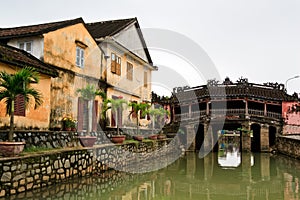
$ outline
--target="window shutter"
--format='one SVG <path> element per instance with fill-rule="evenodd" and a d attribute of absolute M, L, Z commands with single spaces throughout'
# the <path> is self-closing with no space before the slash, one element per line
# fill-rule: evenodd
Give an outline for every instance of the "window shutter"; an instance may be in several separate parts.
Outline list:
<path fill-rule="evenodd" d="M 79 97 L 78 100 L 78 108 L 77 119 L 78 123 L 77 128 L 78 131 L 82 131 L 83 129 L 83 118 L 84 114 L 83 116 L 84 108 L 84 99 L 81 97 Z"/>
<path fill-rule="evenodd" d="M 97 123 L 98 109 L 98 101 L 96 100 L 94 101 L 93 110 L 93 116 L 92 127 L 92 131 L 97 131 Z"/>
<path fill-rule="evenodd" d="M 111 112 L 111 125 L 112 127 L 116 126 L 115 115 L 115 113 L 112 109 Z"/>
<path fill-rule="evenodd" d="M 127 62 L 127 79 L 129 80 L 133 80 L 133 65 L 132 64 Z"/>
<path fill-rule="evenodd" d="M 121 75 L 121 58 L 120 57 L 116 57 L 116 62 L 117 60 L 116 67 L 116 73 L 117 75 Z"/>
<path fill-rule="evenodd" d="M 25 116 L 25 97 L 22 95 L 17 95 L 14 103 L 14 114 L 17 116 Z"/>
<path fill-rule="evenodd" d="M 148 81 L 147 76 L 147 72 L 144 72 L 144 87 L 147 87 Z"/>

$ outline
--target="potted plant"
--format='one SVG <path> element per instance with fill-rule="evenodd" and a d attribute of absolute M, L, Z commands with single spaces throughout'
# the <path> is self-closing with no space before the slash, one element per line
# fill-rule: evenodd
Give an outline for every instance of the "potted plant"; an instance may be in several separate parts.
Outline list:
<path fill-rule="evenodd" d="M 6 108 L 6 114 L 10 116 L 10 127 L 8 135 L 8 141 L 0 142 L 0 149 L 1 153 L 5 156 L 14 156 L 18 154 L 24 150 L 25 142 L 13 142 L 14 128 L 14 116 L 15 108 L 14 110 L 15 101 L 18 95 L 23 95 L 25 103 L 25 107 L 28 106 L 30 101 L 33 100 L 34 102 L 34 109 L 35 109 L 42 104 L 42 97 L 41 93 L 32 87 L 31 88 L 31 84 L 38 83 L 39 81 L 39 73 L 33 68 L 29 67 L 25 67 L 19 71 L 14 74 L 10 74 L 4 71 L 0 72 L 0 101 L 4 101 Z"/>
<path fill-rule="evenodd" d="M 75 131 L 76 129 L 76 119 L 75 121 L 72 117 L 66 116 L 68 117 L 63 117 L 62 121 L 63 123 L 63 130 L 68 131 Z"/>
<path fill-rule="evenodd" d="M 89 135 L 92 129 L 92 119 L 91 121 L 93 114 L 93 101 L 97 95 L 101 96 L 104 100 L 106 98 L 106 94 L 102 91 L 101 90 L 97 90 L 93 85 L 88 84 L 85 88 L 79 89 L 77 89 L 76 93 L 80 93 L 83 98 L 84 99 L 88 101 L 88 115 L 87 122 L 88 120 L 87 134 L 84 136 L 79 136 L 79 139 L 82 145 L 82 146 L 89 147 L 93 146 L 97 139 L 97 137 Z"/>
<path fill-rule="evenodd" d="M 120 97 L 116 99 L 106 99 L 104 102 L 105 106 L 105 110 L 102 111 L 105 112 L 110 109 L 115 113 L 115 118 L 117 130 L 117 135 L 113 135 L 111 136 L 112 142 L 117 143 L 121 143 L 125 140 L 126 136 L 124 135 L 120 135 L 119 124 L 119 110 L 122 115 L 123 106 L 127 104 L 126 100 L 125 100 L 121 97 Z"/>

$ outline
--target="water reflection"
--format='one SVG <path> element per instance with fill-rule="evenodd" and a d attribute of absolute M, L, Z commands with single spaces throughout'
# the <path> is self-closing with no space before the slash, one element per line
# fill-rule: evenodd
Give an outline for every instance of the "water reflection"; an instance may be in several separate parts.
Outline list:
<path fill-rule="evenodd" d="M 266 200 L 299 200 L 300 161 L 277 155 L 242 153 L 235 151 L 228 151 L 224 154 L 212 153 L 201 159 L 200 159 L 196 153 L 189 153 L 182 157 L 171 165 L 158 171 L 145 174 L 133 174 L 118 173 L 111 171 L 108 176 L 103 174 L 85 178 L 79 178 L 72 181 L 38 191 L 21 194 L 23 196 L 15 196 L 10 199 L 40 199 L 40 198 L 52 200 L 61 199 L 90 199 L 125 200 L 163 200 L 168 199 L 176 200 L 193 199 L 214 200 L 225 199 Z M 231 170 L 227 170 L 229 166 Z"/>

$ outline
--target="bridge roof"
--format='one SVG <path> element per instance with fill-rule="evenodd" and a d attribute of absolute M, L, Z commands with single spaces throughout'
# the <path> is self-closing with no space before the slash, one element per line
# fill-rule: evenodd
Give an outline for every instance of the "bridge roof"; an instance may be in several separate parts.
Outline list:
<path fill-rule="evenodd" d="M 263 85 L 250 83 L 245 84 L 236 84 L 228 84 L 206 85 L 196 87 L 180 89 L 180 91 L 176 93 L 173 93 L 177 98 L 180 101 L 196 99 L 215 98 L 251 98 L 268 100 L 275 101 L 297 101 L 299 97 L 286 94 L 285 88 L 278 84 L 272 85 L 266 85 L 268 84 Z"/>

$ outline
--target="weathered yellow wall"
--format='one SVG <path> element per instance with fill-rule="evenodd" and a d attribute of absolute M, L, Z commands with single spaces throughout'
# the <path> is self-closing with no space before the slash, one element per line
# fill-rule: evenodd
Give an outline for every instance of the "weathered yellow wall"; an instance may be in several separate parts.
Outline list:
<path fill-rule="evenodd" d="M 43 100 L 43 104 L 38 108 L 35 111 L 32 103 L 26 110 L 26 112 L 25 117 L 21 116 L 15 116 L 15 124 L 18 129 L 28 129 L 35 128 L 44 129 L 48 129 L 49 125 L 50 117 L 50 92 L 51 78 L 48 76 L 41 74 L 40 75 L 40 82 L 37 84 L 33 84 L 32 87 L 33 87 L 42 93 Z M 3 102 L 0 102 L 0 127 L 2 128 L 6 126 L 9 126 L 9 116 L 6 115 L 6 108 Z M 5 71 L 9 73 L 14 73 L 21 68 L 19 68 L 0 63 L 0 71 L 4 70 Z"/>
<path fill-rule="evenodd" d="M 118 53 L 116 50 L 108 49 L 108 55 L 111 55 L 112 52 L 117 54 L 117 56 L 121 57 L 121 76 L 117 75 L 118 74 L 111 73 L 111 59 L 109 59 L 107 67 L 107 82 L 114 86 L 118 87 L 126 91 L 132 92 L 136 95 L 140 96 L 139 102 L 140 101 L 146 100 L 150 101 L 151 99 L 151 75 L 152 71 L 147 67 L 143 66 L 147 64 L 144 64 L 137 60 L 130 57 L 130 56 L 123 53 Z M 128 80 L 126 74 L 127 76 L 127 62 L 131 63 L 133 66 L 133 80 Z M 147 81 L 148 79 L 148 83 L 147 87 L 144 87 L 144 72 L 146 71 L 148 76 Z"/>
<path fill-rule="evenodd" d="M 70 116 L 77 120 L 78 98 L 81 95 L 76 93 L 77 89 L 86 87 L 87 84 L 93 84 L 96 88 L 98 85 L 98 79 L 100 79 L 101 59 L 103 59 L 102 53 L 94 40 L 85 28 L 83 24 L 78 24 L 67 27 L 45 34 L 44 35 L 44 61 L 59 67 L 69 70 L 70 71 L 60 71 L 58 77 L 52 80 L 51 93 L 51 127 L 61 127 L 61 118 L 67 115 Z M 77 45 L 75 41 L 79 41 L 88 46 L 84 50 L 84 67 L 82 68 L 76 66 L 76 47 Z"/>
<path fill-rule="evenodd" d="M 71 70 L 75 72 L 97 78 L 101 77 L 100 76 L 101 52 L 99 48 L 94 40 L 86 29 L 83 24 L 78 24 L 67 27 L 51 32 L 44 34 L 44 61 L 51 64 L 67 69 Z M 88 46 L 84 49 L 85 57 L 84 68 L 82 69 L 76 66 L 76 45 L 75 41 L 79 41 L 83 43 Z"/>

